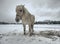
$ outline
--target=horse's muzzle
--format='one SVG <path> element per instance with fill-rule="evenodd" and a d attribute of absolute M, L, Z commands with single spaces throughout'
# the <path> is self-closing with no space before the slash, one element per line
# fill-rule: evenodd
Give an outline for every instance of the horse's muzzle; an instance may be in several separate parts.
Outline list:
<path fill-rule="evenodd" d="M 15 19 L 16 22 L 19 22 L 19 19 Z"/>

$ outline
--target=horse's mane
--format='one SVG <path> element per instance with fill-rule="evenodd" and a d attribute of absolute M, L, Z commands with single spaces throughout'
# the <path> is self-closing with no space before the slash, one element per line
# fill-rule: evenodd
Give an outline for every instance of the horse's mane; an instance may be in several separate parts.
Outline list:
<path fill-rule="evenodd" d="M 30 13 L 24 6 L 24 13 L 26 14 L 30 14 Z"/>

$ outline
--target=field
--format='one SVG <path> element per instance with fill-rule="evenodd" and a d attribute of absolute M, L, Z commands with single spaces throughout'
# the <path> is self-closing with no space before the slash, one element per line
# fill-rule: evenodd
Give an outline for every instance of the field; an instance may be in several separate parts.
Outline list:
<path fill-rule="evenodd" d="M 23 26 L 21 25 L 16 25 L 10 24 L 12 25 L 0 25 L 0 44 L 60 44 L 60 25 L 46 25 L 48 24 L 41 25 L 43 24 L 39 25 L 41 24 L 37 25 L 34 25 L 34 35 L 30 36 L 28 34 L 28 26 L 26 26 L 27 33 L 26 31 L 27 35 L 23 35 Z M 47 33 L 48 33 L 48 34 L 47 35 Z M 51 35 L 51 33 L 52 33 L 52 34 Z M 58 35 L 59 35 L 59 36 L 58 37 Z"/>

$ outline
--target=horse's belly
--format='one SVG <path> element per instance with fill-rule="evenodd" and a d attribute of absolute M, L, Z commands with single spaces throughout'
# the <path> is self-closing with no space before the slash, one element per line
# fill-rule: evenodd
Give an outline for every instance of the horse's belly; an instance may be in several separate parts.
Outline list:
<path fill-rule="evenodd" d="M 24 24 L 28 24 L 28 22 L 24 22 Z"/>

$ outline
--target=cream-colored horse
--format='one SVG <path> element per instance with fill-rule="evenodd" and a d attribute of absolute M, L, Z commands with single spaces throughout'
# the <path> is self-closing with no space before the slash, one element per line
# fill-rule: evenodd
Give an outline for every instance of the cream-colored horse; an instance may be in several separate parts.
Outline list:
<path fill-rule="evenodd" d="M 24 36 L 26 33 L 26 25 L 30 26 L 29 27 L 29 35 L 32 35 L 34 31 L 33 29 L 35 18 L 35 16 L 31 15 L 28 11 L 24 6 L 25 5 L 18 5 L 16 8 L 16 20 L 15 18 L 16 22 L 20 22 L 18 21 L 22 20 L 22 22 L 24 29 Z"/>

